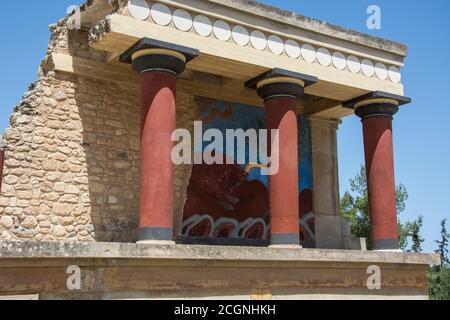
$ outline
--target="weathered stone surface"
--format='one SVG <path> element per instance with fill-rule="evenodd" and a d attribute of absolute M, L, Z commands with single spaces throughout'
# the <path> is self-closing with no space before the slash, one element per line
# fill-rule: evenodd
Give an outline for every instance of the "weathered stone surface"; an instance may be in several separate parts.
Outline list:
<path fill-rule="evenodd" d="M 80 189 L 78 187 L 71 185 L 70 185 L 66 187 L 64 191 L 66 194 L 70 194 L 77 195 L 80 193 Z"/>
<path fill-rule="evenodd" d="M 53 231 L 53 235 L 58 238 L 62 238 L 66 236 L 67 233 L 65 228 L 62 226 L 58 226 L 60 225 L 56 226 L 55 226 Z"/>
<path fill-rule="evenodd" d="M 56 171 L 58 167 L 59 163 L 57 160 L 45 160 L 42 165 L 44 170 L 49 171 Z"/>
<path fill-rule="evenodd" d="M 65 188 L 66 188 L 66 184 L 63 182 L 57 182 L 54 187 L 54 190 L 58 192 L 64 192 Z"/>
<path fill-rule="evenodd" d="M 53 206 L 52 213 L 59 216 L 68 216 L 70 215 L 72 211 L 72 207 L 70 205 L 61 203 L 54 203 Z"/>
<path fill-rule="evenodd" d="M 7 229 L 9 229 L 13 227 L 13 225 L 14 221 L 12 217 L 8 216 L 4 216 L 0 218 L 0 225 Z"/>
<path fill-rule="evenodd" d="M 33 197 L 33 193 L 30 191 L 17 191 L 16 196 L 18 197 L 16 198 L 23 199 L 32 199 Z"/>
<path fill-rule="evenodd" d="M 111 204 L 117 204 L 118 202 L 118 201 L 117 197 L 113 196 L 108 196 L 108 203 Z"/>
<path fill-rule="evenodd" d="M 429 264 L 438 263 L 438 256 L 392 253 L 367 253 L 343 251 L 226 247 L 140 245 L 130 244 L 55 242 L 14 242 L 6 241 L 0 243 L 0 295 L 39 293 L 40 299 L 124 299 L 197 298 L 201 297 L 210 298 L 219 297 L 233 299 L 279 298 L 302 299 L 427 299 L 425 271 Z M 368 290 L 367 285 L 367 267 L 374 264 L 382 269 L 382 290 Z M 81 265 L 82 283 L 80 290 L 72 291 L 67 288 L 67 269 L 69 265 Z M 42 239 L 54 240 L 53 236 L 47 235 Z"/>
<path fill-rule="evenodd" d="M 21 226 L 28 229 L 32 229 L 36 227 L 38 224 L 38 222 L 36 218 L 32 216 L 27 216 L 21 224 Z"/>
<path fill-rule="evenodd" d="M 59 102 L 66 100 L 67 98 L 66 93 L 65 95 L 64 91 L 57 91 L 54 96 L 54 99 Z"/>
<path fill-rule="evenodd" d="M 64 242 L 60 243 L 48 242 L 18 242 L 0 241 L 0 259 L 24 257 L 29 258 L 51 258 L 65 257 L 88 258 L 121 258 L 172 259 L 183 261 L 199 259 L 210 261 L 241 261 L 245 262 L 270 261 L 276 261 L 281 263 L 292 262 L 327 262 L 342 263 L 347 262 L 358 263 L 401 264 L 421 265 L 426 266 L 440 264 L 439 254 L 422 254 L 408 253 L 335 250 L 302 249 L 282 248 L 234 247 L 212 246 L 166 245 L 145 245 L 118 243 L 82 243 Z"/>
<path fill-rule="evenodd" d="M 138 92 L 127 87 L 83 77 L 57 73 L 46 68 L 50 67 L 44 63 L 39 78 L 25 95 L 13 115 L 4 136 L 9 151 L 6 158 L 2 192 L 0 196 L 0 239 L 19 239 L 49 241 L 68 239 L 82 241 L 133 241 L 137 225 L 139 205 L 139 107 Z M 105 54 L 89 47 L 87 32 L 81 31 L 70 40 L 67 28 L 62 24 L 53 25 L 49 51 L 69 54 L 87 59 L 105 59 Z M 128 196 L 122 198 L 125 189 Z M 14 227 L 21 227 L 13 232 Z"/>
<path fill-rule="evenodd" d="M 5 207 L 9 206 L 9 198 L 0 198 L 0 207 Z"/>

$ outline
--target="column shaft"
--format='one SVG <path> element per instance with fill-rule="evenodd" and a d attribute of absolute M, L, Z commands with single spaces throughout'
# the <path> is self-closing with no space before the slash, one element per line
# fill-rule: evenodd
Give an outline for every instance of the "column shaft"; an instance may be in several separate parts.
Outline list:
<path fill-rule="evenodd" d="M 299 190 L 298 153 L 298 126 L 297 113 L 298 99 L 303 96 L 305 86 L 316 83 L 318 78 L 281 69 L 275 68 L 264 73 L 246 82 L 245 87 L 257 90 L 257 94 L 265 101 L 268 133 L 269 138 L 268 145 L 273 166 L 274 158 L 278 161 L 278 172 L 271 172 L 269 176 L 269 190 L 271 237 L 271 246 L 291 246 L 300 247 L 299 220 Z M 272 143 L 271 130 L 278 130 L 279 139 L 279 146 L 278 150 L 271 148 Z M 278 155 L 273 153 L 278 151 Z"/>
<path fill-rule="evenodd" d="M 365 95 L 343 103 L 343 107 L 353 108 L 356 115 L 362 119 L 366 167 L 368 195 L 373 249 L 377 251 L 398 251 L 399 247 L 398 226 L 396 208 L 396 191 L 395 186 L 392 129 L 392 123 L 393 117 L 398 111 L 400 106 L 411 102 L 410 98 L 380 91 L 375 91 Z"/>
<path fill-rule="evenodd" d="M 199 55 L 198 50 L 148 38 L 142 38 L 119 57 L 120 62 L 132 64 L 133 69 L 140 75 L 141 119 L 141 179 L 140 202 L 140 226 L 137 238 L 139 243 L 168 243 L 173 244 L 174 174 L 174 167 L 171 155 L 173 147 L 172 135 L 176 127 L 176 93 L 177 77 L 184 72 L 187 63 Z"/>
<path fill-rule="evenodd" d="M 298 178 L 298 148 L 297 117 L 296 113 L 297 101 L 295 98 L 287 97 L 277 97 L 266 100 L 267 124 L 268 130 L 275 129 L 279 129 L 279 169 L 278 173 L 269 177 L 270 210 L 271 214 L 270 222 L 271 226 L 271 245 L 299 245 L 299 221 Z M 277 155 L 273 154 L 274 150 L 269 149 L 272 157 Z M 270 133 L 269 135 L 269 147 L 271 144 Z"/>
<path fill-rule="evenodd" d="M 174 170 L 171 158 L 172 146 L 171 136 L 176 127 L 176 75 L 166 72 L 150 71 L 141 73 L 141 192 L 140 223 L 139 240 L 166 240 L 171 241 L 173 236 L 173 204 L 174 182 Z"/>
<path fill-rule="evenodd" d="M 368 190 L 373 245 L 375 250 L 387 250 L 398 249 L 398 230 L 396 208 L 396 196 L 394 172 L 393 147 L 392 136 L 392 116 L 371 116 L 363 119 L 363 128 L 365 152 Z"/>

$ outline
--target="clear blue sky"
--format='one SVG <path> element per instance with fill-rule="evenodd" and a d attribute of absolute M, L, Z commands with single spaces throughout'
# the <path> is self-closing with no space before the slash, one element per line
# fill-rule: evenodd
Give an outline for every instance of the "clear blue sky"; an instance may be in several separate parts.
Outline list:
<path fill-rule="evenodd" d="M 409 45 L 409 54 L 403 74 L 406 93 L 414 99 L 413 104 L 406 106 L 395 118 L 394 129 L 396 173 L 397 182 L 405 184 L 410 195 L 406 212 L 402 215 L 402 219 L 414 219 L 421 213 L 426 218 L 423 233 L 426 240 L 425 251 L 435 250 L 434 240 L 439 238 L 439 223 L 442 218 L 450 218 L 449 200 L 450 196 L 450 2 L 446 0 L 416 1 L 400 0 L 348 0 L 344 1 L 326 0 L 305 1 L 301 0 L 264 0 L 263 2 L 308 16 L 377 36 L 385 37 Z M 29 83 L 35 80 L 38 66 L 45 53 L 49 37 L 48 26 L 63 16 L 68 6 L 81 3 L 81 0 L 41 0 L 20 2 L 6 1 L 0 11 L 0 32 L 3 46 L 0 55 L 0 69 L 2 73 L 0 80 L 0 131 L 5 130 L 11 110 L 26 90 Z M 345 118 L 339 132 L 339 153 L 341 193 L 348 189 L 348 180 L 356 174 L 364 160 L 361 127 L 360 121 L 355 117 Z M 366 29 L 366 8 L 372 4 L 380 5 L 382 12 L 382 29 L 374 31 Z"/>

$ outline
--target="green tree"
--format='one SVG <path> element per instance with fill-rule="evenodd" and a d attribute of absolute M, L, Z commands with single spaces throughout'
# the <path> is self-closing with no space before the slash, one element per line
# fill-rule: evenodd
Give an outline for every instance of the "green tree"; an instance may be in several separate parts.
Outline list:
<path fill-rule="evenodd" d="M 440 231 L 441 236 L 441 240 L 438 241 L 434 241 L 438 244 L 438 248 L 435 252 L 439 254 L 440 254 L 441 260 L 441 268 L 449 263 L 448 254 L 448 247 L 450 234 L 447 232 L 446 223 L 446 219 L 445 219 L 441 221 L 441 233 Z"/>
<path fill-rule="evenodd" d="M 450 270 L 449 266 L 448 253 L 449 235 L 446 228 L 446 220 L 444 219 L 441 223 L 441 240 L 436 241 L 438 248 L 435 252 L 440 254 L 441 260 L 441 264 L 438 266 L 432 268 L 427 272 L 427 276 L 429 292 L 430 299 L 435 300 L 450 300 Z"/>
<path fill-rule="evenodd" d="M 427 272 L 427 276 L 429 296 L 431 300 L 450 300 L 450 268 L 446 267 L 441 268 L 440 266 L 436 268 L 432 268 Z"/>
<path fill-rule="evenodd" d="M 363 165 L 356 177 L 350 180 L 350 191 L 347 191 L 343 196 L 341 200 L 340 214 L 345 217 L 351 220 L 352 224 L 352 234 L 357 237 L 366 238 L 367 240 L 368 250 L 372 249 L 370 219 L 368 195 L 367 188 L 366 171 Z M 399 222 L 398 224 L 399 230 L 399 245 L 402 250 L 406 250 L 408 243 L 408 238 L 411 237 L 413 225 L 417 227 L 416 222 L 403 224 Z M 406 202 L 408 198 L 408 194 L 404 185 L 401 184 L 396 187 L 396 200 L 397 214 L 400 214 L 404 212 L 406 208 Z"/>
<path fill-rule="evenodd" d="M 408 250 L 408 252 L 420 253 L 424 250 L 422 250 L 422 245 L 425 240 L 421 236 L 421 230 L 423 226 L 423 217 L 421 214 L 418 219 L 415 221 L 411 223 L 407 223 L 407 225 L 406 229 L 410 230 L 410 234 L 411 242 L 412 242 L 411 249 Z"/>

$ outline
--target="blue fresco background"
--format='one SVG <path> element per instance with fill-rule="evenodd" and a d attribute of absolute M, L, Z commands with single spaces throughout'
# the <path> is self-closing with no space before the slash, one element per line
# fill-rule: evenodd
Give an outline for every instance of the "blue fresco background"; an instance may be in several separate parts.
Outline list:
<path fill-rule="evenodd" d="M 207 123 L 203 122 L 203 131 L 210 129 L 217 129 L 221 131 L 224 137 L 226 137 L 226 129 L 242 129 L 245 131 L 249 129 L 253 129 L 257 130 L 266 128 L 265 111 L 264 109 L 252 106 L 209 99 L 206 99 L 208 107 L 202 109 L 200 115 L 201 120 L 207 119 Z M 311 132 L 309 122 L 304 116 L 298 116 L 299 166 L 299 192 L 308 189 L 312 190 L 312 162 L 311 139 Z M 268 187 L 268 176 L 262 175 L 260 169 L 252 171 L 246 180 L 259 180 Z M 249 163 L 249 148 L 247 143 L 246 152 L 246 163 Z M 224 149 L 229 151 L 232 145 L 226 146 L 227 141 L 224 141 Z M 212 142 L 203 142 L 203 151 L 208 145 Z M 267 147 L 267 141 L 258 141 L 263 144 Z M 266 159 L 258 159 L 261 164 Z M 237 160 L 236 147 L 234 160 Z M 246 165 L 240 165 L 243 170 Z M 254 150 L 257 154 L 259 150 Z M 230 114 L 230 107 L 232 111 Z"/>

